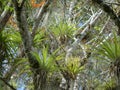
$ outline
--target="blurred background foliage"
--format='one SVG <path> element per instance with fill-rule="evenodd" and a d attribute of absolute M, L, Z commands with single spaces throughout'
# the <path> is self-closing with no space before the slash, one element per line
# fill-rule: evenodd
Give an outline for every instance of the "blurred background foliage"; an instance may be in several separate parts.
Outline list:
<path fill-rule="evenodd" d="M 35 35 L 33 39 L 32 48 L 34 52 L 31 52 L 36 59 L 39 63 L 40 75 L 40 80 L 44 90 L 62 90 L 60 89 L 67 90 L 119 90 L 120 86 L 120 38 L 116 33 L 118 29 L 114 23 L 107 14 L 100 9 L 97 4 L 92 2 L 94 0 L 53 0 L 48 9 L 39 20 Z M 13 12 L 10 17 L 3 30 L 0 30 L 0 90 L 12 90 L 11 86 L 19 90 L 34 90 L 33 77 L 33 73 L 35 73 L 30 70 L 32 69 L 29 62 L 27 54 L 25 52 L 25 48 L 20 33 L 15 14 L 13 7 L 9 7 L 5 6 L 12 1 L 10 0 L 0 0 L 0 21 L 2 17 L 2 13 L 9 8 Z M 36 18 L 40 11 L 41 7 L 38 8 L 32 7 L 30 0 L 26 0 L 25 5 L 24 4 L 26 14 L 29 31 L 31 35 L 36 21 L 35 17 Z M 120 8 L 119 10 L 120 0 L 103 0 L 105 4 L 107 4 L 114 12 L 119 17 Z M 20 4 L 22 0 L 18 0 Z M 78 87 L 75 89 L 75 84 Z M 42 2 L 39 0 L 35 2 Z M 71 86 L 68 89 L 67 86 Z"/>

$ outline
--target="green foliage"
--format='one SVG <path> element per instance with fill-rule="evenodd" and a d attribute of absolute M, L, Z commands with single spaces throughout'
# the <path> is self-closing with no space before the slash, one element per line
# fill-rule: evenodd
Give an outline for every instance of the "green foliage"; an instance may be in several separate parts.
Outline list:
<path fill-rule="evenodd" d="M 26 73 L 30 75 L 31 75 L 30 66 L 28 62 L 28 59 L 26 58 L 16 58 L 13 64 L 15 66 L 19 68 L 20 70 L 18 74 L 18 76 L 22 75 L 22 74 Z M 24 69 L 23 70 L 23 68 L 24 68 Z"/>
<path fill-rule="evenodd" d="M 48 38 L 48 34 L 47 36 L 44 28 L 41 29 L 39 29 L 36 34 L 34 38 L 34 46 L 38 48 L 43 46 L 43 42 L 45 45 L 45 42 Z"/>
<path fill-rule="evenodd" d="M 44 11 L 44 7 L 39 9 L 40 8 L 33 8 L 30 1 L 26 0 L 25 4 L 23 5 L 25 8 L 25 12 L 27 20 L 28 28 L 31 33 L 33 28 L 38 25 L 38 29 L 36 30 L 34 40 L 30 40 L 32 44 L 30 49 L 32 54 L 39 63 L 37 70 L 29 64 L 29 52 L 25 53 L 26 50 L 21 39 L 21 37 L 19 33 L 19 26 L 16 31 L 10 28 L 13 27 L 14 23 L 12 24 L 8 22 L 8 24 L 0 34 L 0 65 L 5 67 L 4 74 L 8 71 L 12 72 L 12 67 L 13 69 L 12 75 L 8 78 L 11 78 L 11 80 L 7 82 L 12 82 L 16 88 L 16 79 L 22 80 L 27 83 L 24 83 L 28 90 L 33 90 L 34 84 L 32 80 L 37 82 L 38 87 L 45 86 L 47 85 L 43 82 L 53 83 L 51 84 L 58 82 L 57 88 L 59 87 L 62 77 L 66 75 L 66 79 L 73 79 L 70 81 L 75 81 L 77 75 L 80 74 L 80 82 L 76 83 L 86 87 L 85 89 L 95 88 L 95 90 L 102 90 L 106 89 L 110 90 L 114 86 L 116 81 L 110 81 L 112 73 L 116 68 L 116 66 L 110 65 L 111 60 L 113 62 L 120 57 L 120 38 L 114 33 L 114 38 L 106 40 L 100 44 L 99 43 L 103 38 L 103 36 L 107 36 L 111 31 L 113 27 L 115 31 L 116 28 L 112 21 L 106 22 L 106 14 L 100 14 L 101 11 L 96 8 L 90 6 L 87 4 L 92 2 L 88 0 L 56 0 Z M 5 10 L 14 10 L 13 8 L 6 5 L 10 0 L 0 0 L 0 14 Z M 73 33 L 74 34 L 77 29 L 77 25 L 75 24 L 79 24 L 80 30 L 77 31 L 78 35 L 82 35 L 84 37 L 82 40 L 78 37 L 76 38 L 74 43 L 71 43 L 74 37 Z M 89 56 L 85 60 L 81 60 L 80 57 L 84 57 L 83 54 L 87 54 Z M 69 54 L 73 57 L 67 57 L 68 62 L 65 62 L 65 54 Z M 24 0 L 17 0 L 19 4 Z M 80 47 L 80 43 L 83 45 L 84 49 Z M 97 47 L 97 51 L 99 55 L 95 51 L 94 48 Z M 36 19 L 40 14 L 40 20 Z M 6 62 L 1 63 L 3 59 Z M 35 78 L 32 78 L 32 75 L 35 75 Z M 80 66 L 84 64 L 85 62 L 85 66 Z M 53 90 L 59 90 L 58 89 L 50 89 Z M 18 20 L 16 17 L 13 19 Z M 101 31 L 105 29 L 105 32 Z M 30 34 L 31 38 L 33 34 Z M 108 58 L 110 62 L 107 62 Z M 112 4 L 112 9 L 114 6 Z M 25 23 L 23 21 L 22 25 Z M 54 51 L 57 47 L 58 49 Z M 31 68 L 32 70 L 34 72 L 31 72 Z M 12 15 L 14 15 L 14 11 L 13 13 Z M 23 26 L 21 29 L 25 27 Z M 80 32 L 84 31 L 84 33 Z M 5 77 L 1 75 L 1 77 Z M 41 86 L 38 84 L 42 84 Z M 62 46 L 62 50 L 61 47 L 59 47 Z M 30 86 L 27 85 L 30 84 Z M 41 0 L 36 0 L 39 1 Z M 16 27 L 16 22 L 15 25 Z M 27 57 L 28 54 L 28 59 Z M 14 68 L 15 65 L 15 70 Z M 0 89 L 1 90 L 1 86 Z"/>
<path fill-rule="evenodd" d="M 76 30 L 75 25 L 70 24 L 66 22 L 60 21 L 62 22 L 59 22 L 55 24 L 50 26 L 50 29 L 56 37 L 60 37 L 65 36 L 68 38 L 72 38 L 73 32 Z"/>
<path fill-rule="evenodd" d="M 97 49 L 98 50 L 98 54 L 99 54 L 102 59 L 103 57 L 103 63 L 104 61 L 103 65 L 104 63 L 104 69 L 106 66 L 108 67 L 105 69 L 109 70 L 110 77 L 111 76 L 115 76 L 114 79 L 117 75 L 116 74 L 117 71 L 116 70 L 117 65 L 114 64 L 117 62 L 119 62 L 120 54 L 120 36 L 117 36 L 116 33 L 113 33 L 113 37 L 106 40 L 104 40 L 104 43 L 103 41 Z M 113 80 L 110 78 L 111 79 L 107 79 L 110 80 L 105 84 L 104 82 L 104 86 L 103 84 L 102 88 L 106 88 L 102 90 L 114 90 L 111 88 L 115 88 L 116 86 L 117 80 Z M 106 65 L 111 65 L 109 66 Z M 100 90 L 102 89 L 97 89 Z"/>
<path fill-rule="evenodd" d="M 101 28 L 99 26 L 95 26 L 94 29 L 99 31 Z"/>
<path fill-rule="evenodd" d="M 4 0 L 0 0 L 0 3 L 3 5 L 5 5 L 6 1 Z"/>
<path fill-rule="evenodd" d="M 9 4 L 7 3 L 12 1 L 9 0 L 0 0 L 0 12 L 1 14 L 3 10 L 7 10 L 10 9 L 8 10 L 13 11 L 13 7 L 9 7 L 5 4 Z"/>
<path fill-rule="evenodd" d="M 48 49 L 44 47 L 42 50 L 43 51 L 39 54 L 35 52 L 32 52 L 32 53 L 36 58 L 39 63 L 40 67 L 40 69 L 46 71 L 47 72 L 51 72 L 55 70 L 55 58 L 54 58 L 52 54 L 51 56 L 48 52 Z"/>
<path fill-rule="evenodd" d="M 96 90 L 113 90 L 113 89 L 116 85 L 116 81 L 113 79 L 110 80 L 101 84 L 96 87 Z"/>
<path fill-rule="evenodd" d="M 98 49 L 98 53 L 106 57 L 111 60 L 115 60 L 120 57 L 120 37 L 117 37 L 115 33 L 114 36 L 114 38 L 112 39 L 107 40 L 101 44 L 99 48 Z"/>
<path fill-rule="evenodd" d="M 65 70 L 67 73 L 68 71 L 68 73 L 71 78 L 72 79 L 76 79 L 76 75 L 81 72 L 84 68 L 84 66 L 80 66 L 80 58 L 78 57 L 73 57 L 69 58 L 67 63 L 64 65 L 66 66 L 61 69 Z"/>
<path fill-rule="evenodd" d="M 17 51 L 18 44 L 22 43 L 21 42 L 20 34 L 17 32 L 11 32 L 13 31 L 9 32 L 8 32 L 4 30 L 5 31 L 0 32 L 0 46 L 1 50 L 0 50 L 2 54 L 3 52 L 7 55 L 4 56 L 7 57 L 11 58 L 12 57 L 13 58 Z M 14 54 L 14 55 L 13 56 L 13 54 Z"/>

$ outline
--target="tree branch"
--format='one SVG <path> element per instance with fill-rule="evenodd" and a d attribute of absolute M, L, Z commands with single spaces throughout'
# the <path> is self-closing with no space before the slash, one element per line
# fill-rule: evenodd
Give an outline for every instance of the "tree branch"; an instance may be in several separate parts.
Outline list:
<path fill-rule="evenodd" d="M 114 3 L 104 2 L 111 5 L 116 5 L 120 6 L 120 3 Z"/>
<path fill-rule="evenodd" d="M 12 1 L 14 5 L 15 9 L 17 9 L 19 5 L 18 4 L 17 0 L 12 0 Z"/>
<path fill-rule="evenodd" d="M 10 11 L 10 9 L 5 9 L 1 15 L 0 18 L 0 31 L 2 31 L 2 30 L 5 26 L 11 15 L 13 11 Z M 12 3 L 10 2 L 6 5 L 9 7 L 13 6 L 12 5 Z"/>
<path fill-rule="evenodd" d="M 0 77 L 0 81 L 1 80 L 8 86 L 13 90 L 18 90 L 16 89 L 11 85 L 4 79 Z"/>
<path fill-rule="evenodd" d="M 114 22 L 118 28 L 118 35 L 120 35 L 120 20 L 116 14 L 111 7 L 106 4 L 104 4 L 106 3 L 102 1 L 104 0 L 92 0 L 93 2 L 98 4 L 103 11 L 107 13 Z"/>
<path fill-rule="evenodd" d="M 33 39 L 35 35 L 39 25 L 40 21 L 44 14 L 47 10 L 49 5 L 50 5 L 51 0 L 47 0 L 45 4 L 43 5 L 39 11 L 40 12 L 36 12 L 38 13 L 36 17 L 35 16 L 35 21 L 34 25 L 32 29 L 32 39 Z"/>
<path fill-rule="evenodd" d="M 26 0 L 22 0 L 22 2 L 20 6 L 20 7 L 24 7 L 23 6 Z"/>
<path fill-rule="evenodd" d="M 17 5 L 15 1 L 17 0 L 12 0 L 15 8 L 17 21 L 17 24 L 19 28 L 20 33 L 23 43 L 25 52 L 29 59 L 29 62 L 33 72 L 36 72 L 34 71 L 38 70 L 39 66 L 39 64 L 35 57 L 30 53 L 33 51 L 32 46 L 32 39 L 28 26 L 26 15 L 26 13 L 24 9 L 26 8 L 22 5 L 22 7 L 15 6 Z"/>
<path fill-rule="evenodd" d="M 94 25 L 98 19 L 101 15 L 102 14 L 102 10 L 100 10 L 93 15 L 91 17 L 88 21 L 90 21 L 88 23 L 81 33 L 78 32 L 80 31 L 77 32 L 76 39 L 75 40 L 67 51 L 66 58 L 65 59 L 67 62 L 68 57 L 71 56 L 72 52 L 73 52 L 77 49 L 76 48 L 81 41 L 85 36 L 86 34 L 87 36 L 87 34 L 91 28 L 93 25 L 94 27 Z"/>

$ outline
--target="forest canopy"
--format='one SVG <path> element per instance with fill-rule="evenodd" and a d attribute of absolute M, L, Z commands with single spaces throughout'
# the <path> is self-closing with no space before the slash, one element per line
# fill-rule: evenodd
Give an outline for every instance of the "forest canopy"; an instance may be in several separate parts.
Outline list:
<path fill-rule="evenodd" d="M 120 0 L 0 0 L 0 90 L 120 90 Z"/>

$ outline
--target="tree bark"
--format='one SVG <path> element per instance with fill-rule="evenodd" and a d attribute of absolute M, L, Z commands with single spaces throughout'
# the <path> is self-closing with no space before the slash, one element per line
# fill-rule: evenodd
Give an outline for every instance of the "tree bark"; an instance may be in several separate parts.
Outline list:
<path fill-rule="evenodd" d="M 10 11 L 10 9 L 6 10 L 6 8 L 1 15 L 0 18 L 0 31 L 2 31 L 10 17 L 13 11 Z M 10 1 L 7 6 L 10 7 L 12 6 L 12 3 Z"/>
<path fill-rule="evenodd" d="M 11 88 L 11 90 L 18 90 L 16 89 L 5 80 L 4 79 L 0 77 L 0 81 L 1 79 L 5 84 Z"/>
<path fill-rule="evenodd" d="M 17 22 L 18 22 L 17 24 L 19 28 L 20 33 L 23 43 L 25 52 L 28 58 L 30 64 L 31 70 L 33 74 L 33 78 L 34 90 L 44 90 L 44 88 L 46 81 L 47 76 L 47 72 L 41 70 L 40 67 L 39 63 L 36 59 L 32 54 L 31 52 L 35 51 L 33 49 L 32 43 L 33 45 L 32 34 L 31 35 L 30 31 L 28 27 L 28 24 L 26 16 L 26 12 L 24 11 L 26 11 L 24 6 L 23 6 L 25 1 L 27 0 L 23 0 L 22 4 L 21 5 L 20 7 L 18 3 L 16 0 L 12 0 L 12 2 L 13 2 L 16 14 Z M 41 15 L 40 13 L 40 17 L 42 17 L 44 12 L 44 9 L 45 11 L 47 7 L 44 7 L 42 13 Z M 40 20 L 40 19 L 36 21 L 38 22 L 38 23 L 35 23 L 38 25 L 34 25 L 36 26 L 36 29 L 37 29 L 39 23 L 38 21 Z M 49 2 L 48 4 L 47 2 L 48 6 L 50 3 L 50 0 L 45 1 L 48 2 Z M 37 31 L 34 29 L 33 28 L 33 32 Z"/>

